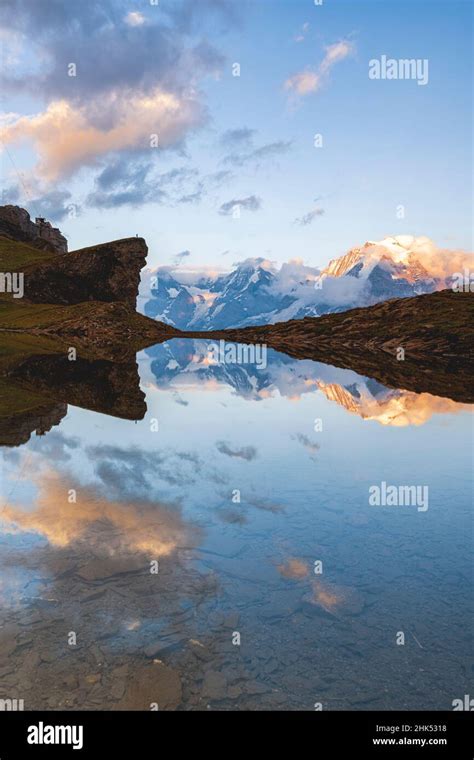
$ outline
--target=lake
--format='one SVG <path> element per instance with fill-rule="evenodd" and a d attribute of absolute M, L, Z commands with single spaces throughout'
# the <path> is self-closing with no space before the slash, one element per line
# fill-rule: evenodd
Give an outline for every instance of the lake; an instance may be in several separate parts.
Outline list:
<path fill-rule="evenodd" d="M 25 709 L 338 710 L 448 710 L 472 685 L 472 478 L 472 407 L 444 398 L 387 388 L 353 372 L 271 351 L 259 365 L 218 363 L 210 358 L 206 341 L 172 340 L 141 352 L 136 359 L 147 410 L 141 420 L 127 420 L 69 405 L 36 435 L 20 445 L 2 447 L 2 501 L 0 543 L 0 699 L 24 699 Z M 395 497 L 370 504 L 370 489 L 396 486 Z M 424 502 L 399 499 L 402 488 L 423 487 Z"/>

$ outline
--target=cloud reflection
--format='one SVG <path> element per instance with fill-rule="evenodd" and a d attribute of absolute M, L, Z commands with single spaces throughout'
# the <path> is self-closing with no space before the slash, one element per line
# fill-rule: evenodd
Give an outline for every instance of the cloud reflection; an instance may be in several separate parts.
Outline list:
<path fill-rule="evenodd" d="M 0 519 L 4 533 L 18 532 L 33 533 L 46 539 L 52 547 L 64 548 L 83 541 L 109 557 L 118 554 L 139 553 L 154 558 L 169 556 L 180 546 L 189 544 L 192 538 L 190 528 L 185 523 L 178 508 L 169 506 L 156 501 L 126 499 L 122 501 L 111 499 L 102 491 L 89 485 L 85 486 L 67 476 L 63 476 L 49 468 L 41 468 L 30 478 L 38 490 L 31 507 L 27 510 L 19 505 L 8 503 L 3 506 Z M 77 503 L 70 503 L 68 499 L 72 488 L 77 492 Z"/>

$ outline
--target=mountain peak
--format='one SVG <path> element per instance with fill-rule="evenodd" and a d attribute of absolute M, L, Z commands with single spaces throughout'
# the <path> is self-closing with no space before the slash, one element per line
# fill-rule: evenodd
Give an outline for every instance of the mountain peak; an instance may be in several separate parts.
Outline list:
<path fill-rule="evenodd" d="M 431 282 L 434 278 L 430 274 L 423 261 L 432 251 L 434 246 L 430 238 L 408 235 L 388 236 L 380 241 L 367 241 L 363 246 L 350 249 L 346 254 L 330 261 L 328 266 L 322 271 L 322 275 L 336 277 L 341 277 L 347 274 L 358 277 L 369 277 L 375 267 L 380 266 L 391 273 L 393 279 L 403 279 L 410 283 L 416 282 L 422 279 L 427 279 Z"/>

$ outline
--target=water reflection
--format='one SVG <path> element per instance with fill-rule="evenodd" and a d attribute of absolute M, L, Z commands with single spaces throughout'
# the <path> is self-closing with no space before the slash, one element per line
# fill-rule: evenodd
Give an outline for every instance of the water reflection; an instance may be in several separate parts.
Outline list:
<path fill-rule="evenodd" d="M 148 376 L 148 383 L 161 389 L 212 391 L 226 384 L 243 398 L 257 401 L 279 395 L 294 401 L 298 400 L 305 394 L 320 391 L 330 400 L 338 404 L 348 411 L 368 420 L 375 420 L 384 425 L 403 426 L 424 424 L 434 414 L 454 413 L 471 409 L 472 405 L 458 402 L 426 393 L 416 393 L 404 390 L 387 388 L 375 380 L 360 375 L 355 372 L 308 360 L 296 360 L 270 349 L 268 366 L 263 370 L 254 365 L 220 364 L 209 359 L 208 343 L 204 341 L 174 340 L 146 350 L 151 359 Z"/>
<path fill-rule="evenodd" d="M 128 498 L 118 501 L 114 500 L 105 492 L 78 482 L 70 475 L 66 476 L 44 465 L 44 461 L 36 455 L 27 463 L 33 472 L 28 481 L 37 491 L 30 509 L 26 510 L 19 505 L 3 504 L 2 519 L 5 531 L 30 533 L 43 537 L 50 546 L 64 548 L 83 542 L 107 558 L 125 554 L 137 555 L 142 554 L 155 558 L 169 555 L 185 542 L 186 529 L 176 507 L 173 509 L 157 502 Z"/>
<path fill-rule="evenodd" d="M 469 406 L 446 399 L 387 388 L 353 372 L 269 352 L 268 367 L 216 365 L 208 362 L 206 343 L 173 340 L 140 354 L 140 389 L 136 366 L 89 365 L 86 385 L 69 369 L 48 387 L 55 362 L 35 359 L 15 366 L 16 395 L 10 375 L 6 376 L 10 446 L 3 448 L 0 575 L 0 698 L 24 698 L 26 708 L 147 709 L 155 702 L 163 709 L 310 709 L 320 700 L 325 709 L 449 709 L 453 698 L 466 692 L 470 593 L 469 483 L 465 473 L 470 454 Z M 367 486 L 381 481 L 430 484 L 430 510 L 370 508 Z M 46 418 L 37 415 L 40 403 L 69 404 L 48 433 L 27 439 L 33 430 L 46 433 Z M 405 630 L 406 647 L 396 647 L 396 633 Z"/>

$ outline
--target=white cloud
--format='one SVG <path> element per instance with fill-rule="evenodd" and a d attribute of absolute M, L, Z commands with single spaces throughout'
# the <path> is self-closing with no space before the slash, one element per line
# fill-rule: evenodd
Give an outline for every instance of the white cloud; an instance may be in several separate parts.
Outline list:
<path fill-rule="evenodd" d="M 321 79 L 318 73 L 307 70 L 308 71 L 299 72 L 286 80 L 284 86 L 286 90 L 293 91 L 299 96 L 303 96 L 316 91 L 320 88 Z"/>
<path fill-rule="evenodd" d="M 302 42 L 304 41 L 309 30 L 310 26 L 309 22 L 305 22 L 302 26 L 300 32 L 294 37 L 294 41 L 298 43 Z"/>
<path fill-rule="evenodd" d="M 458 249 L 445 249 L 438 247 L 435 242 L 426 236 L 399 235 L 393 238 L 387 238 L 381 241 L 380 245 L 390 249 L 393 259 L 397 260 L 393 252 L 394 244 L 402 249 L 401 261 L 406 256 L 410 257 L 414 262 L 418 262 L 431 276 L 440 280 L 440 288 L 446 287 L 446 280 L 456 272 L 462 272 L 464 268 L 472 270 L 474 263 L 474 254 Z"/>
<path fill-rule="evenodd" d="M 143 14 L 139 12 L 131 11 L 125 16 L 125 23 L 130 26 L 135 27 L 143 25 L 145 22 L 145 18 Z"/>
<path fill-rule="evenodd" d="M 307 226 L 311 224 L 316 218 L 321 216 L 325 213 L 323 208 L 319 207 L 314 207 L 313 209 L 306 213 L 301 217 L 296 218 L 293 223 L 303 226 Z"/>
<path fill-rule="evenodd" d="M 222 204 L 219 209 L 219 213 L 222 215 L 230 215 L 237 209 L 241 209 L 252 211 L 256 211 L 260 209 L 262 205 L 261 199 L 258 196 L 252 195 L 244 198 L 230 200 Z"/>
<path fill-rule="evenodd" d="M 337 62 L 343 60 L 354 52 L 354 44 L 348 41 L 341 41 L 325 48 L 326 54 L 320 66 L 320 72 L 323 74 L 327 73 Z"/>
<path fill-rule="evenodd" d="M 343 60 L 354 53 L 355 49 L 354 44 L 348 40 L 343 40 L 325 48 L 325 54 L 323 59 L 318 67 L 314 69 L 308 69 L 297 73 L 288 78 L 284 84 L 284 88 L 294 97 L 302 97 L 320 90 L 327 80 L 332 67 L 337 63 Z"/>

